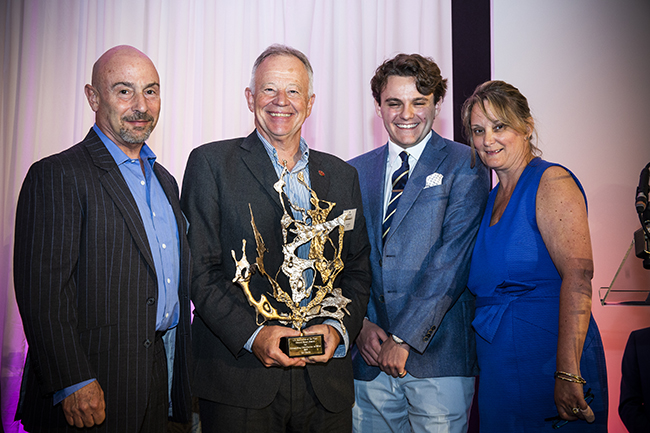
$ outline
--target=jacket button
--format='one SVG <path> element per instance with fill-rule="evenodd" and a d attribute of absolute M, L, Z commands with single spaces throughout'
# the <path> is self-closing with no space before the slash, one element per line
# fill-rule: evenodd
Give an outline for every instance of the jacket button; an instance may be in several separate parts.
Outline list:
<path fill-rule="evenodd" d="M 379 300 L 381 303 L 385 303 L 385 299 L 383 295 L 381 295 L 379 296 Z"/>
<path fill-rule="evenodd" d="M 148 298 L 146 302 L 148 303 L 146 304 L 150 306 L 155 304 L 155 302 L 156 302 L 154 297 L 149 297 L 151 298 Z"/>
<path fill-rule="evenodd" d="M 378 264 L 379 262 L 379 266 L 382 267 L 382 260 L 380 257 Z"/>
<path fill-rule="evenodd" d="M 150 339 L 146 339 L 143 344 L 143 345 L 145 348 L 149 348 L 150 347 L 152 343 Z"/>

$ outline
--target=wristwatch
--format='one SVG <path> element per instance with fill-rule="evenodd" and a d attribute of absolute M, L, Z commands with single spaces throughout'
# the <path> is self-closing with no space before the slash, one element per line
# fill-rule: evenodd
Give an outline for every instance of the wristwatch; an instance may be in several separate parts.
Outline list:
<path fill-rule="evenodd" d="M 403 340 L 395 335 L 393 334 L 391 334 L 391 336 L 394 342 L 400 345 L 403 344 L 405 344 L 404 340 Z"/>

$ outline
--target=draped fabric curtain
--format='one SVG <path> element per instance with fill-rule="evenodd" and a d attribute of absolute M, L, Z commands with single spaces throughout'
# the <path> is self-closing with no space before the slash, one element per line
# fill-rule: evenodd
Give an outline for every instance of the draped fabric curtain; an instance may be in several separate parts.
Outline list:
<path fill-rule="evenodd" d="M 5 431 L 22 431 L 13 421 L 26 345 L 13 291 L 12 259 L 15 206 L 22 181 L 32 162 L 67 148 L 83 138 L 95 120 L 83 94 L 83 85 L 90 82 L 92 65 L 103 52 L 115 45 L 130 44 L 150 55 L 161 76 L 162 116 L 148 143 L 180 183 L 188 155 L 194 147 L 209 141 L 246 135 L 253 130 L 253 117 L 245 104 L 244 91 L 249 82 L 252 62 L 271 43 L 283 43 L 299 49 L 309 57 L 314 69 L 315 106 L 302 131 L 310 147 L 348 159 L 383 144 L 387 138 L 382 123 L 376 115 L 369 82 L 378 64 L 400 52 L 417 53 L 434 58 L 449 81 L 449 91 L 435 127 L 443 136 L 452 137 L 451 52 L 451 0 L 35 0 L 5 0 L 0 4 L 2 77 L 0 100 L 1 179 L 0 322 L 2 343 L 0 413 Z"/>

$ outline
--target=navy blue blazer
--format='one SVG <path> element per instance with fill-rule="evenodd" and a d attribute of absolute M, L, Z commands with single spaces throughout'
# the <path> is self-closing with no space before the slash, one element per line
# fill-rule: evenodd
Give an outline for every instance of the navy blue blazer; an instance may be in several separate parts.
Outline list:
<path fill-rule="evenodd" d="M 152 369 L 158 290 L 156 273 L 145 229 L 136 204 L 116 163 L 92 128 L 83 141 L 61 153 L 46 158 L 32 165 L 22 186 L 17 207 L 14 254 L 14 281 L 16 297 L 29 347 L 21 391 L 22 397 L 17 416 L 28 429 L 61 427 L 69 428 L 60 405 L 52 406 L 52 393 L 95 377 L 103 389 L 106 403 L 106 419 L 98 430 L 108 432 L 138 431 L 146 409 Z M 157 162 L 153 168 L 172 207 L 178 227 L 181 257 L 179 291 L 180 317 L 176 335 L 172 398 L 174 420 L 185 421 L 191 416 L 189 365 L 190 359 L 190 250 L 185 233 L 186 223 L 180 208 L 178 187 L 173 177 Z"/>
<path fill-rule="evenodd" d="M 372 282 L 367 317 L 388 333 L 397 335 L 412 347 L 405 369 L 412 375 L 421 378 L 457 376 L 475 376 L 478 372 L 474 334 L 471 325 L 474 313 L 474 297 L 466 288 L 472 251 L 489 191 L 488 170 L 479 162 L 470 169 L 470 147 L 445 139 L 434 132 L 411 173 L 396 210 L 384 246 L 381 239 L 384 201 L 384 183 L 388 154 L 388 144 L 349 161 L 358 170 L 371 247 Z M 379 367 L 368 366 L 359 354 L 355 354 L 353 361 L 355 379 L 372 380 L 380 373 Z"/>

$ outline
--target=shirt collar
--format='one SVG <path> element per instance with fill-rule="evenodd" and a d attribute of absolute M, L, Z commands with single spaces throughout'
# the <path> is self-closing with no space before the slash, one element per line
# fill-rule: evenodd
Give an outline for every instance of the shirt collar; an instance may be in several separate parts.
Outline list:
<path fill-rule="evenodd" d="M 301 158 L 298 162 L 293 168 L 292 173 L 302 169 L 307 166 L 309 158 L 309 148 L 306 142 L 303 137 L 300 137 L 300 141 L 299 148 L 301 154 Z M 276 149 L 256 130 L 257 135 L 263 144 L 266 151 L 274 165 L 282 167 L 282 162 L 278 158 Z"/>
<path fill-rule="evenodd" d="M 115 143 L 104 134 L 96 124 L 94 124 L 93 129 L 106 147 L 118 166 L 126 162 L 131 160 Z M 146 143 L 142 147 L 140 153 L 140 159 L 150 162 L 151 168 L 155 164 L 156 156 Z"/>
<path fill-rule="evenodd" d="M 429 131 L 425 138 L 415 145 L 406 149 L 403 148 L 393 142 L 389 138 L 388 146 L 389 150 L 389 154 L 388 158 L 391 165 L 395 162 L 396 157 L 398 161 L 400 159 L 399 155 L 402 151 L 406 151 L 409 155 L 409 159 L 413 158 L 416 164 L 427 144 L 430 140 L 432 136 L 432 131 Z M 415 164 L 412 164 L 413 167 Z"/>

